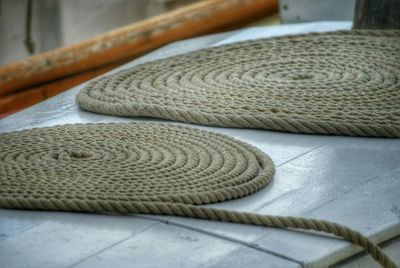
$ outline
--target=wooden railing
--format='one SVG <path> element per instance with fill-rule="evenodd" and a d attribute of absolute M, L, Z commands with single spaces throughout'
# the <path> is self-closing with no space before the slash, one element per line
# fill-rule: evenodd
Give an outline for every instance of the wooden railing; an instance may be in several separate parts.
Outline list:
<path fill-rule="evenodd" d="M 0 67 L 0 114 L 24 108 L 61 92 L 118 66 L 136 57 L 176 40 L 238 28 L 274 13 L 278 11 L 278 0 L 206 0 L 154 17 L 102 34 L 77 44 L 57 49 L 30 57 L 20 61 Z"/>

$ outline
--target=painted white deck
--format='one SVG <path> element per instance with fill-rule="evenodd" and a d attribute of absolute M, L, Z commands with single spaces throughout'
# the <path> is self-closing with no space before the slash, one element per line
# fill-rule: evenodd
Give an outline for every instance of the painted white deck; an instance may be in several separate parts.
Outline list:
<path fill-rule="evenodd" d="M 72 267 L 76 268 L 91 267 L 310 267 L 325 267 L 329 265 L 344 267 L 377 267 L 376 263 L 354 246 L 339 239 L 309 233 L 173 217 L 140 215 L 118 216 L 57 212 L 0 210 L 0 268 L 21 267 Z M 253 144 L 271 156 L 278 168 L 273 182 L 264 189 L 250 196 L 232 201 L 210 205 L 215 207 L 266 214 L 300 216 L 324 219 L 340 223 L 355 229 L 379 243 L 400 266 L 400 139 L 388 139 L 294 134 L 260 130 L 219 128 L 190 125 L 226 134 Z M 90 113 L 80 110 L 75 103 L 75 97 L 83 84 L 62 94 L 0 121 L 0 132 L 7 132 L 29 128 L 69 123 L 146 121 L 172 122 L 150 119 L 122 118 Z M 350 27 L 350 23 L 308 23 L 308 24 L 250 28 L 234 32 L 182 41 L 167 46 L 119 68 L 124 69 L 139 63 L 210 46 L 253 38 L 308 31 L 346 29 Z"/>

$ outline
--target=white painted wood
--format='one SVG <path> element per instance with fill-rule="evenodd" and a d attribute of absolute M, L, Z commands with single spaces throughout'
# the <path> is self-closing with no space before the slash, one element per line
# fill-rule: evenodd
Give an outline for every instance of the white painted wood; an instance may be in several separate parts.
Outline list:
<path fill-rule="evenodd" d="M 355 0 L 280 0 L 280 14 L 281 18 L 284 23 L 297 23 L 301 22 L 322 21 L 351 21 L 353 18 L 355 4 Z"/>
<path fill-rule="evenodd" d="M 172 217 L 142 215 L 134 216 L 113 216 L 66 213 L 0 210 L 0 267 L 19 267 L 15 263 L 21 258 L 35 256 L 30 266 L 65 267 L 165 267 L 169 266 L 194 267 L 306 267 L 325 267 L 329 265 L 376 267 L 376 263 L 367 256 L 358 254 L 360 249 L 348 243 L 330 236 L 241 225 Z M 277 167 L 277 173 L 272 183 L 264 189 L 247 197 L 227 202 L 209 205 L 228 209 L 266 214 L 299 216 L 325 219 L 341 223 L 353 228 L 381 243 L 387 252 L 398 260 L 400 227 L 400 139 L 366 138 L 296 134 L 259 130 L 221 128 L 190 125 L 191 126 L 223 133 L 253 144 L 271 156 Z M 150 121 L 172 123 L 168 121 L 140 118 L 126 118 L 94 114 L 79 110 L 74 99 L 83 84 L 71 90 L 0 121 L 0 132 L 69 123 Z M 112 71 L 128 68 L 139 63 L 214 45 L 274 35 L 278 28 L 257 27 L 223 34 L 183 41 L 172 44 Z M 350 24 L 319 24 L 324 29 L 350 28 Z M 295 26 L 302 31 L 317 28 L 318 24 L 304 24 Z M 293 33 L 292 26 L 278 26 L 281 33 Z"/>

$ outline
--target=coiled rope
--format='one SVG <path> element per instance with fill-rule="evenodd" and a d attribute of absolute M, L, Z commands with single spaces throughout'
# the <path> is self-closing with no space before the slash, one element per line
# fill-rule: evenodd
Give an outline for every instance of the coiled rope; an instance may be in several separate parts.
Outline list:
<path fill-rule="evenodd" d="M 251 41 L 214 47 L 190 53 L 143 64 L 96 80 L 87 85 L 77 96 L 78 105 L 86 110 L 98 113 L 127 116 L 146 116 L 216 126 L 256 128 L 302 133 L 336 134 L 340 135 L 365 136 L 400 137 L 400 30 L 358 30 L 280 37 Z"/>
<path fill-rule="evenodd" d="M 161 124 L 139 123 L 129 124 L 81 124 L 32 129 L 17 132 L 0 134 L 0 208 L 54 210 L 104 213 L 108 212 L 125 214 L 132 213 L 171 215 L 236 223 L 254 224 L 267 227 L 288 228 L 319 231 L 334 234 L 360 246 L 384 267 L 396 267 L 393 261 L 365 236 L 342 225 L 321 220 L 292 217 L 271 216 L 198 206 L 243 197 L 261 189 L 271 181 L 275 171 L 272 160 L 257 148 L 224 135 L 186 127 Z"/>

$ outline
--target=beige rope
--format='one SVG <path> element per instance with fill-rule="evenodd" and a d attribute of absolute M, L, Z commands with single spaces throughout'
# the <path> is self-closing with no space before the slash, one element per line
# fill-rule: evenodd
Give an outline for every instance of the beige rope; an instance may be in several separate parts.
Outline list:
<path fill-rule="evenodd" d="M 366 136 L 400 137 L 400 30 L 360 30 L 292 36 L 250 41 L 210 48 L 182 55 L 143 64 L 109 76 L 102 77 L 88 84 L 77 96 L 78 105 L 86 110 L 99 113 L 126 116 L 146 116 L 216 126 L 258 128 L 292 132 Z"/>
<path fill-rule="evenodd" d="M 384 267 L 397 267 L 371 240 L 361 234 L 342 225 L 321 220 L 263 215 L 197 206 L 198 205 L 224 201 L 249 195 L 267 185 L 271 180 L 275 171 L 272 160 L 257 148 L 224 135 L 204 131 L 192 128 L 159 124 L 135 123 L 131 124 L 82 124 L 33 129 L 17 132 L 0 134 L 0 207 L 5 208 L 97 212 L 161 214 L 274 227 L 321 231 L 339 236 L 360 246 Z"/>

